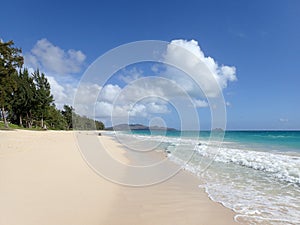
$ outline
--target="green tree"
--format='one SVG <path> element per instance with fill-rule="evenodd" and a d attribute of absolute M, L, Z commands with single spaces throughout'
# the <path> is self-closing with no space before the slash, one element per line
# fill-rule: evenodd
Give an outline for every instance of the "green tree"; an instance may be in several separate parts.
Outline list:
<path fill-rule="evenodd" d="M 16 78 L 17 88 L 14 92 L 13 95 L 12 105 L 10 115 L 11 121 L 15 122 L 21 126 L 23 126 L 23 119 L 26 118 L 26 127 L 31 127 L 32 125 L 32 109 L 34 108 L 35 104 L 35 95 L 36 89 L 35 85 L 31 76 L 29 76 L 28 70 L 24 67 L 23 71 L 19 70 L 19 74 Z"/>
<path fill-rule="evenodd" d="M 72 123 L 73 116 L 74 110 L 75 109 L 71 106 L 65 105 L 64 104 L 62 114 L 65 119 L 65 120 L 67 123 L 67 127 L 66 127 L 68 130 L 73 128 Z"/>
<path fill-rule="evenodd" d="M 36 105 L 35 111 L 37 119 L 40 119 L 42 129 L 44 126 L 44 119 L 47 115 L 48 110 L 51 104 L 54 100 L 50 90 L 50 85 L 44 73 L 40 73 L 37 69 L 33 74 L 33 79 L 36 87 L 35 98 L 36 102 L 35 107 Z"/>
<path fill-rule="evenodd" d="M 105 128 L 104 124 L 102 123 L 104 122 L 99 121 L 95 121 L 96 129 L 99 130 L 104 130 Z"/>
<path fill-rule="evenodd" d="M 73 119 L 74 123 L 73 125 L 73 129 L 80 130 L 103 130 L 105 128 L 104 124 L 100 121 L 94 120 L 89 118 L 85 116 L 81 116 L 75 113 L 73 113 Z"/>
<path fill-rule="evenodd" d="M 57 109 L 56 108 L 54 104 L 50 106 L 48 110 L 47 117 L 45 118 L 45 122 L 50 129 L 57 129 L 62 130 L 66 128 L 67 127 L 67 123 L 64 117 L 61 112 Z"/>
<path fill-rule="evenodd" d="M 15 77 L 17 68 L 21 68 L 23 64 L 23 58 L 21 54 L 21 49 L 14 47 L 14 42 L 12 41 L 4 42 L 0 41 L 0 104 L 2 117 L 5 125 L 8 129 L 8 124 L 6 118 L 6 111 L 11 107 L 11 103 L 13 96 L 13 92 L 16 88 L 16 84 Z"/>

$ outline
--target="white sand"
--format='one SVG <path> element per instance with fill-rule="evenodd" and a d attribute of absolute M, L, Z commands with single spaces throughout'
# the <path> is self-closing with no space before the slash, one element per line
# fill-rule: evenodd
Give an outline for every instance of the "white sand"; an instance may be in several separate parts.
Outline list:
<path fill-rule="evenodd" d="M 0 225 L 105 225 L 116 224 L 141 225 L 145 224 L 166 225 L 200 224 L 207 225 L 224 225 L 237 224 L 233 221 L 234 213 L 221 205 L 210 200 L 202 189 L 198 188 L 200 181 L 189 173 L 183 171 L 167 181 L 157 185 L 140 188 L 125 187 L 108 181 L 95 173 L 84 161 L 78 149 L 72 132 L 58 131 L 48 131 L 42 132 L 17 130 L 19 131 L 0 131 Z M 126 151 L 117 143 L 102 135 L 101 140 L 110 149 L 113 156 L 125 163 L 130 163 L 126 156 Z"/>

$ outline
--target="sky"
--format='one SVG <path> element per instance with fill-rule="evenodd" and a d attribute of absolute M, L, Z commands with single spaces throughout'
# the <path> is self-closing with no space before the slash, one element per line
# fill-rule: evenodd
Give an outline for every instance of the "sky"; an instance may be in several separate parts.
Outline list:
<path fill-rule="evenodd" d="M 50 83 L 57 107 L 61 108 L 63 104 L 73 104 L 74 96 L 79 93 L 77 88 L 84 73 L 97 58 L 118 46 L 137 41 L 150 40 L 159 40 L 167 42 L 166 51 L 162 56 L 163 60 L 177 63 L 190 71 L 204 71 L 203 65 L 210 70 L 209 74 L 204 72 L 200 81 L 207 89 L 199 89 L 181 72 L 171 67 L 157 63 L 136 64 L 121 69 L 105 84 L 95 83 L 85 86 L 84 93 L 80 93 L 80 102 L 89 102 L 98 92 L 95 113 L 97 118 L 103 120 L 107 126 L 111 125 L 110 115 L 113 111 L 121 114 L 127 112 L 131 122 L 165 125 L 172 127 L 180 128 L 179 120 L 186 117 L 178 113 L 172 101 L 178 100 L 170 89 L 185 90 L 189 98 L 182 99 L 183 104 L 189 101 L 198 114 L 202 129 L 210 129 L 213 107 L 209 101 L 217 92 L 212 81 L 205 84 L 209 76 L 214 77 L 221 89 L 226 107 L 226 127 L 233 130 L 262 129 L 300 129 L 300 73 L 298 67 L 300 60 L 300 1 L 294 0 L 270 1 L 272 0 L 256 1 L 235 0 L 219 1 L 214 0 L 208 1 L 197 0 L 193 1 L 89 1 L 20 1 L 10 0 L 1 3 L 0 26 L 0 37 L 3 41 L 14 40 L 16 46 L 21 47 L 25 58 L 25 66 L 33 70 L 38 68 L 46 74 Z M 137 92 L 150 95 L 149 90 L 161 94 L 161 98 L 139 100 L 133 104 L 132 100 Z M 184 49 L 191 51 L 193 55 L 202 60 L 202 64 L 190 65 L 193 60 L 191 55 L 185 55 Z M 156 76 L 176 82 L 177 86 L 170 85 L 166 88 L 162 79 L 151 80 L 151 76 Z M 81 113 L 89 115 L 91 109 L 87 107 Z M 148 92 L 140 89 L 148 83 Z M 131 82 L 141 80 L 146 78 L 142 84 Z M 191 118 L 189 123 L 195 122 Z M 127 92 L 127 96 L 121 95 Z"/>

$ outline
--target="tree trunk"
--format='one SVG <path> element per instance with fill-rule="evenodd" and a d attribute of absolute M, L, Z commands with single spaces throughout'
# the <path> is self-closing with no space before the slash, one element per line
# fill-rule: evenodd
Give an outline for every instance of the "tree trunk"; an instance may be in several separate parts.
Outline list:
<path fill-rule="evenodd" d="M 19 115 L 19 122 L 20 126 L 23 126 L 22 121 L 22 115 Z"/>
<path fill-rule="evenodd" d="M 32 128 L 32 123 L 31 116 L 30 118 L 28 112 L 27 115 L 27 128 Z"/>
<path fill-rule="evenodd" d="M 26 128 L 30 127 L 29 126 L 29 117 L 27 112 L 26 114 Z"/>
<path fill-rule="evenodd" d="M 8 124 L 6 119 L 5 110 L 3 106 L 1 109 L 2 113 L 2 117 L 4 122 L 5 128 L 8 128 Z"/>
<path fill-rule="evenodd" d="M 43 115 L 42 113 L 41 124 L 41 128 L 43 129 L 44 128 L 44 124 Z"/>

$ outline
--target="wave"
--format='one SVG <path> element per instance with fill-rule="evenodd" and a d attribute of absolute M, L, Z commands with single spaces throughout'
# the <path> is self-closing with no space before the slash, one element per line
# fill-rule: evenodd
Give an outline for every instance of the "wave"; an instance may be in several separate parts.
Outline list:
<path fill-rule="evenodd" d="M 214 161 L 225 163 L 232 163 L 253 169 L 262 171 L 270 174 L 274 177 L 280 180 L 296 184 L 300 186 L 300 156 L 296 156 L 280 154 L 279 153 L 245 150 L 226 148 L 220 148 L 217 155 L 211 153 L 211 149 L 207 146 L 198 146 L 197 151 L 200 155 L 207 157 L 214 157 Z"/>
<path fill-rule="evenodd" d="M 208 158 L 215 159 L 208 169 L 203 171 L 196 162 L 192 160 L 188 163 L 177 156 L 180 154 L 169 154 L 169 158 L 174 162 L 181 165 L 187 170 L 197 175 L 204 183 L 198 187 L 204 188 L 208 195 L 213 201 L 218 202 L 236 212 L 235 220 L 244 224 L 260 224 L 285 225 L 300 224 L 300 201 L 299 196 L 300 192 L 299 185 L 299 175 L 300 157 L 296 156 L 290 156 L 265 152 L 250 151 L 237 149 L 223 148 L 219 150 L 218 154 L 206 145 L 202 145 L 195 148 L 197 152 L 206 162 Z"/>
<path fill-rule="evenodd" d="M 289 152 L 273 152 L 268 149 L 264 151 L 251 150 L 247 150 L 247 145 L 239 146 L 234 142 L 225 142 L 221 145 L 227 147 L 220 147 L 220 143 L 196 138 L 190 138 L 158 136 L 121 134 L 124 135 L 134 137 L 142 141 L 157 141 L 166 144 L 166 150 L 168 154 L 173 153 L 173 161 L 174 157 L 181 158 L 186 162 L 186 156 L 187 155 L 191 155 L 191 151 L 195 151 L 198 155 L 194 156 L 194 158 L 205 157 L 217 162 L 226 163 L 230 163 L 264 172 L 279 180 L 299 185 L 300 187 L 300 156 L 299 152 L 293 152 L 292 154 Z M 200 165 L 194 164 L 195 168 L 192 169 L 196 171 Z M 181 152 L 174 154 L 174 149 Z M 187 151 L 185 156 L 184 151 Z"/>
<path fill-rule="evenodd" d="M 253 151 L 242 149 L 226 148 L 222 148 L 218 151 L 213 147 L 209 147 L 209 145 L 202 144 L 201 146 L 196 146 L 195 149 L 200 156 L 206 161 L 213 158 L 213 162 L 207 170 L 203 171 L 196 162 L 192 160 L 187 163 L 175 154 L 170 153 L 169 158 L 176 163 L 180 164 L 187 170 L 197 175 L 205 182 L 198 187 L 204 188 L 208 195 L 212 200 L 220 203 L 226 207 L 233 210 L 237 213 L 235 220 L 244 224 L 259 224 L 286 225 L 299 224 L 300 220 L 300 201 L 299 197 L 300 191 L 300 156 L 279 154 L 268 152 Z"/>
<path fill-rule="evenodd" d="M 235 219 L 244 224 L 270 224 L 274 225 L 289 224 L 299 224 L 300 218 L 300 156 L 299 151 L 291 152 L 275 152 L 271 149 L 265 149 L 252 148 L 246 143 L 228 142 L 224 142 L 221 148 L 219 148 L 219 143 L 209 141 L 208 139 L 200 139 L 193 137 L 174 137 L 142 135 L 129 135 L 140 141 L 155 141 L 164 144 L 159 146 L 164 148 L 170 160 L 180 165 L 185 169 L 199 176 L 202 184 L 198 187 L 204 188 L 210 198 L 214 201 L 219 202 L 237 213 Z"/>

